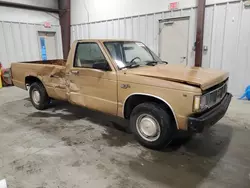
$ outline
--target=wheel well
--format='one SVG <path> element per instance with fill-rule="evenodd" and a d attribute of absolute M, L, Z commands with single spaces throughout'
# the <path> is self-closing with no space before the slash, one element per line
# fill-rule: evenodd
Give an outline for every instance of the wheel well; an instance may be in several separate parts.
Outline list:
<path fill-rule="evenodd" d="M 123 114 L 126 119 L 129 119 L 130 117 L 130 115 L 135 107 L 138 105 L 142 103 L 149 102 L 157 103 L 158 104 L 168 112 L 171 116 L 175 122 L 176 123 L 177 123 L 174 115 L 172 110 L 168 104 L 164 101 L 158 98 L 151 96 L 135 94 L 135 95 L 130 96 L 125 102 L 124 106 L 124 110 Z"/>
<path fill-rule="evenodd" d="M 34 82 L 42 83 L 40 79 L 34 76 L 27 76 L 25 79 L 25 85 L 28 86 L 26 85 L 31 86 L 31 84 L 36 83 Z"/>

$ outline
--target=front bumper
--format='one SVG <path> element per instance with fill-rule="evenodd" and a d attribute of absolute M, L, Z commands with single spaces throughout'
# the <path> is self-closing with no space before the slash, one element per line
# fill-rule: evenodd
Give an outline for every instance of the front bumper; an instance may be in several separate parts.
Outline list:
<path fill-rule="evenodd" d="M 204 127 L 211 126 L 213 125 L 221 119 L 225 114 L 231 101 L 232 95 L 229 93 L 227 93 L 220 103 L 215 106 L 207 111 L 200 113 L 194 114 L 188 117 L 188 129 L 189 131 L 199 133 L 203 131 Z"/>

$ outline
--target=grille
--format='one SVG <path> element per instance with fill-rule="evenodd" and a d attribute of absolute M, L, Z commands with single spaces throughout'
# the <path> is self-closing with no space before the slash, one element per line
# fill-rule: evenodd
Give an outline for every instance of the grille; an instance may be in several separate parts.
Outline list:
<path fill-rule="evenodd" d="M 209 108 L 213 106 L 222 100 L 227 92 L 227 81 L 226 83 L 212 91 L 206 94 L 205 93 L 206 97 L 207 105 Z"/>

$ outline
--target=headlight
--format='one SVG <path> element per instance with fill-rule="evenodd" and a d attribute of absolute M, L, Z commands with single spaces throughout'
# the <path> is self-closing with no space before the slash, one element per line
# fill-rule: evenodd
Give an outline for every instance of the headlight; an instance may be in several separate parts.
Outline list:
<path fill-rule="evenodd" d="M 195 112 L 200 110 L 200 106 L 201 96 L 194 96 L 193 110 L 194 112 L 195 110 Z"/>
<path fill-rule="evenodd" d="M 204 96 L 194 96 L 193 111 L 196 112 L 204 110 L 207 106 L 207 99 L 206 95 L 202 95 Z"/>

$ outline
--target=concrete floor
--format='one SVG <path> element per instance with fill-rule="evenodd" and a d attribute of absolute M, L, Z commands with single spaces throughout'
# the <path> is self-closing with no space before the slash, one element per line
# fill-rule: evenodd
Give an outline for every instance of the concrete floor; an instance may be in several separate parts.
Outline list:
<path fill-rule="evenodd" d="M 126 123 L 105 115 L 61 102 L 57 102 L 49 109 L 45 111 L 37 111 L 30 103 L 27 92 L 13 87 L 0 89 L 0 179 L 6 178 L 9 188 L 16 188 L 95 188 L 161 188 L 172 187 L 189 188 L 200 187 L 204 188 L 227 187 L 250 188 L 250 102 L 234 100 L 226 116 L 221 121 L 201 135 L 196 136 L 183 146 L 172 146 L 162 153 L 146 149 L 135 142 L 131 134 L 126 133 L 124 127 Z"/>

